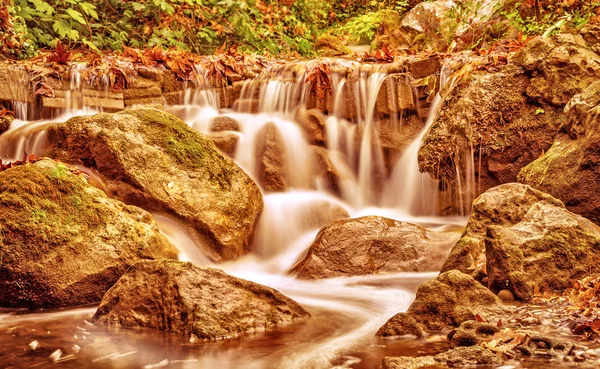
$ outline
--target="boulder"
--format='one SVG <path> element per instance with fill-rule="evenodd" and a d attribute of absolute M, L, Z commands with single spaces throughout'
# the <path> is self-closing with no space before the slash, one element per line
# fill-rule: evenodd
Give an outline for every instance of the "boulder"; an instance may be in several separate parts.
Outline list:
<path fill-rule="evenodd" d="M 309 143 L 313 145 L 324 146 L 326 138 L 325 127 L 325 117 L 321 111 L 314 109 L 307 110 L 303 109 L 298 109 L 295 119 L 303 130 Z"/>
<path fill-rule="evenodd" d="M 255 154 L 257 159 L 258 165 L 259 182 L 265 191 L 283 191 L 287 189 L 289 185 L 286 170 L 286 148 L 280 133 L 274 124 L 268 123 L 258 134 Z"/>
<path fill-rule="evenodd" d="M 182 222 L 196 241 L 204 246 L 204 252 L 215 261 L 235 259 L 249 251 L 255 227 L 263 205 L 261 191 L 247 174 L 229 158 L 220 153 L 210 139 L 187 126 L 183 121 L 168 113 L 153 109 L 133 109 L 116 113 L 74 117 L 64 123 L 54 125 L 48 128 L 48 149 L 51 156 L 67 162 L 83 165 L 97 171 L 104 179 L 115 196 L 124 202 L 142 207 L 148 211 L 167 213 Z"/>
<path fill-rule="evenodd" d="M 211 126 L 211 131 L 215 132 L 228 131 L 240 131 L 239 123 L 231 117 L 223 116 L 218 116 L 213 119 Z"/>
<path fill-rule="evenodd" d="M 536 204 L 544 204 L 559 207 L 563 207 L 562 203 L 551 196 L 526 185 L 515 183 L 509 183 L 492 188 L 481 195 L 473 202 L 471 215 L 463 234 L 454 246 L 448 258 L 442 268 L 442 272 L 456 269 L 468 274 L 474 274 L 485 262 L 485 245 L 484 241 L 488 226 L 499 226 L 510 227 L 522 221 L 529 210 Z"/>
<path fill-rule="evenodd" d="M 330 159 L 327 150 L 318 146 L 311 146 L 313 154 L 314 172 L 318 176 L 322 182 L 325 188 L 337 196 L 341 196 L 341 189 L 343 177 L 338 171 Z"/>
<path fill-rule="evenodd" d="M 271 328 L 278 324 L 292 323 L 296 320 L 309 317 L 309 313 L 294 301 L 271 288 L 231 276 L 218 269 L 197 267 L 190 263 L 164 260 L 138 262 L 106 293 L 93 319 L 110 326 L 137 328 L 150 328 L 164 331 L 191 339 L 216 339 L 231 338 L 247 332 L 260 331 Z"/>
<path fill-rule="evenodd" d="M 376 335 L 387 337 L 413 335 L 419 336 L 424 332 L 430 332 L 441 331 L 453 327 L 458 327 L 461 323 L 474 319 L 475 315 L 479 315 L 483 318 L 502 314 L 506 311 L 498 297 L 481 284 L 468 275 L 456 270 L 440 273 L 436 279 L 424 283 L 418 288 L 415 300 L 405 313 L 398 313 L 382 326 Z"/>
<path fill-rule="evenodd" d="M 68 307 L 98 303 L 106 291 L 136 262 L 144 259 L 167 258 L 177 258 L 177 251 L 160 233 L 151 215 L 144 210 L 109 198 L 100 190 L 87 183 L 86 175 L 49 159 L 44 159 L 31 163 L 27 163 L 0 172 L 0 256 L 0 306 L 6 308 L 26 308 L 30 309 Z"/>
<path fill-rule="evenodd" d="M 600 227 L 588 220 L 567 210 L 562 206 L 539 203 L 532 206 L 519 223 L 509 227 L 493 226 L 488 227 L 485 241 L 487 262 L 488 288 L 496 293 L 504 289 L 510 290 L 516 298 L 525 301 L 533 298 L 534 291 L 545 292 L 560 292 L 572 286 L 572 281 L 596 273 L 600 272 Z"/>
<path fill-rule="evenodd" d="M 508 65 L 491 72 L 484 70 L 463 74 L 463 78 L 451 84 L 443 93 L 447 95 L 446 100 L 423 141 L 418 157 L 420 170 L 445 183 L 443 196 L 447 197 L 445 213 L 455 213 L 462 209 L 469 209 L 472 200 L 485 190 L 503 183 L 515 182 L 521 169 L 549 149 L 564 118 L 561 108 L 553 106 L 545 102 L 537 103 L 531 102 L 526 95 L 530 80 L 524 69 L 514 65 Z"/>
<path fill-rule="evenodd" d="M 322 228 L 302 260 L 292 269 L 292 273 L 296 273 L 298 278 L 309 279 L 403 272 L 419 272 L 439 270 L 454 240 L 454 235 L 432 232 L 411 223 L 397 221 L 379 216 L 367 216 L 361 218 L 337 220 Z"/>
<path fill-rule="evenodd" d="M 475 346 L 485 341 L 489 341 L 495 334 L 502 329 L 495 324 L 470 320 L 461 324 L 457 330 L 450 333 L 448 337 L 450 340 L 453 347 L 466 346 Z"/>
<path fill-rule="evenodd" d="M 339 37 L 326 34 L 321 36 L 316 40 L 314 44 L 314 48 L 319 54 L 319 55 L 328 57 L 348 55 L 352 55 L 353 53 L 342 41 Z"/>
<path fill-rule="evenodd" d="M 441 366 L 446 367 L 469 367 L 477 365 L 496 366 L 500 365 L 504 362 L 499 356 L 490 350 L 477 346 L 471 347 L 459 347 L 443 353 L 434 356 L 416 357 L 387 357 L 383 359 L 383 369 L 416 369 L 437 368 Z"/>
<path fill-rule="evenodd" d="M 600 139 L 596 132 L 600 118 L 597 113 L 600 108 L 600 82 L 596 82 L 590 86 L 582 93 L 574 97 L 569 103 L 566 109 L 568 118 L 561 128 L 559 134 L 551 148 L 543 155 L 527 166 L 519 173 L 518 180 L 550 194 L 563 201 L 568 209 L 593 221 L 600 225 Z"/>

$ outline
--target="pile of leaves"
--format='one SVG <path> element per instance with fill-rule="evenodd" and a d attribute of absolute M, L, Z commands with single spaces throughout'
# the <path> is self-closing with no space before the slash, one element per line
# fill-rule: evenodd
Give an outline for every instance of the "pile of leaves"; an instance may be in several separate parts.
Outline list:
<path fill-rule="evenodd" d="M 42 157 L 38 157 L 32 154 L 28 155 L 26 153 L 22 160 L 4 162 L 0 159 L 0 172 L 1 172 L 14 167 L 34 163 L 43 159 Z"/>

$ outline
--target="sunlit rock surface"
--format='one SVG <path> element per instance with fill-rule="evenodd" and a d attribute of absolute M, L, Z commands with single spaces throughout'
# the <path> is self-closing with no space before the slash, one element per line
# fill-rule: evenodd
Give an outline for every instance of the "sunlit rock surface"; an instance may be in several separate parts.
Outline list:
<path fill-rule="evenodd" d="M 376 334 L 383 337 L 395 336 L 403 336 L 407 335 L 420 337 L 424 332 L 433 332 L 459 326 L 463 322 L 473 319 L 476 314 L 486 317 L 502 314 L 506 311 L 498 297 L 485 287 L 468 275 L 456 270 L 439 274 L 436 279 L 424 283 L 418 288 L 415 300 L 406 312 L 397 314 L 385 323 Z"/>
<path fill-rule="evenodd" d="M 218 269 L 197 267 L 190 263 L 163 260 L 139 262 L 113 286 L 104 297 L 94 317 L 97 321 L 110 325 L 124 327 L 143 327 L 161 330 L 194 339 L 214 339 L 231 338 L 243 333 L 268 329 L 278 324 L 291 323 L 299 319 L 309 317 L 309 313 L 297 303 L 271 288 L 231 276 Z"/>
<path fill-rule="evenodd" d="M 470 367 L 478 365 L 495 366 L 501 365 L 503 361 L 497 354 L 487 349 L 477 346 L 471 347 L 460 347 L 434 356 L 416 357 L 386 357 L 383 361 L 383 369 L 415 369 L 439 367 L 439 366 L 448 367 Z"/>
<path fill-rule="evenodd" d="M 598 224 L 600 223 L 600 139 L 597 132 L 600 121 L 600 82 L 596 82 L 583 92 L 572 99 L 566 108 L 568 120 L 560 129 L 560 133 L 553 145 L 545 154 L 522 170 L 519 175 L 519 181 L 546 192 L 563 201 L 569 210 L 588 218 Z"/>
<path fill-rule="evenodd" d="M 297 273 L 298 277 L 308 279 L 405 272 L 438 271 L 449 252 L 455 238 L 452 234 L 436 233 L 407 222 L 402 222 L 378 216 L 368 216 L 361 218 L 335 221 L 322 229 L 302 260 L 293 268 L 292 273 Z"/>
<path fill-rule="evenodd" d="M 248 252 L 258 218 L 263 206 L 261 193 L 252 179 L 229 158 L 219 152 L 211 140 L 190 128 L 182 121 L 172 115 L 156 109 L 133 109 L 118 113 L 75 117 L 64 123 L 55 125 L 49 129 L 48 134 L 51 155 L 65 161 L 77 163 L 96 170 L 102 175 L 117 198 L 150 211 L 168 213 L 184 223 L 199 242 L 208 256 L 216 261 L 234 259 Z"/>
<path fill-rule="evenodd" d="M 490 189 L 481 195 L 473 202 L 471 214 L 465 230 L 460 238 L 454 246 L 448 258 L 443 265 L 442 272 L 456 269 L 469 274 L 475 273 L 478 267 L 482 266 L 485 260 L 485 247 L 484 240 L 488 226 L 498 226 L 509 227 L 521 222 L 529 210 L 536 204 L 542 204 L 552 206 L 563 207 L 561 202 L 551 196 L 526 185 L 515 183 L 508 183 Z"/>
<path fill-rule="evenodd" d="M 25 164 L 8 169 L 0 173 L 0 306 L 14 308 L 50 308 L 82 305 L 99 302 L 106 291 L 136 262 L 143 259 L 168 258 L 177 258 L 177 251 L 160 233 L 150 214 L 143 210 L 109 198 L 101 191 L 89 185 L 82 174 L 49 159 L 44 159 L 31 164 Z"/>

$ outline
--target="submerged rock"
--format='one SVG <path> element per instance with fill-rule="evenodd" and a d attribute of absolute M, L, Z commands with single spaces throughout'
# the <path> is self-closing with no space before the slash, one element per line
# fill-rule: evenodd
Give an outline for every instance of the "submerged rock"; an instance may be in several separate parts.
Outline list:
<path fill-rule="evenodd" d="M 551 148 L 541 157 L 524 168 L 519 175 L 519 181 L 555 196 L 564 202 L 568 209 L 593 221 L 600 225 L 600 149 L 600 136 L 596 133 L 600 122 L 598 114 L 600 110 L 600 82 L 596 82 L 582 93 L 574 97 L 569 103 L 566 109 L 568 117 L 567 122 L 561 127 L 560 132 Z"/>
<path fill-rule="evenodd" d="M 570 287 L 574 279 L 581 278 L 591 274 L 600 272 L 600 227 L 588 220 L 567 210 L 561 206 L 537 203 L 530 208 L 521 222 L 511 227 L 488 227 L 485 241 L 487 262 L 488 286 L 492 291 L 497 293 L 504 288 L 510 290 L 516 298 L 526 301 L 532 297 L 535 291 L 543 292 L 548 291 L 559 292 Z"/>
<path fill-rule="evenodd" d="M 218 269 L 197 267 L 190 263 L 164 260 L 138 262 L 130 271 L 123 275 L 104 297 L 94 317 L 99 322 L 115 326 L 136 328 L 141 327 L 157 329 L 189 338 L 212 339 L 231 338 L 243 333 L 268 329 L 278 324 L 290 323 L 298 319 L 309 317 L 309 313 L 298 304 L 275 290 L 261 285 L 231 276 Z"/>
<path fill-rule="evenodd" d="M 502 314 L 506 311 L 498 297 L 470 276 L 459 271 L 453 270 L 439 275 L 436 279 L 424 283 L 418 288 L 415 300 L 408 309 L 406 313 L 398 313 L 384 324 L 378 331 L 377 335 L 386 337 L 410 335 L 420 337 L 424 331 L 430 332 L 439 331 L 458 326 L 465 321 L 473 320 L 476 314 L 483 317 Z"/>
<path fill-rule="evenodd" d="M 487 349 L 477 346 L 471 347 L 459 347 L 454 349 L 434 356 L 416 357 L 387 357 L 383 359 L 383 369 L 417 369 L 443 366 L 448 367 L 462 367 L 480 365 L 496 366 L 502 364 L 503 360 L 495 353 Z"/>
<path fill-rule="evenodd" d="M 101 191 L 88 184 L 84 175 L 50 159 L 44 159 L 31 164 L 24 164 L 0 172 L 0 270 L 0 306 L 7 308 L 51 308 L 75 306 L 99 302 L 106 291 L 136 262 L 143 259 L 168 258 L 177 258 L 177 251 L 160 233 L 150 214 L 139 208 L 110 199 Z"/>
<path fill-rule="evenodd" d="M 500 226 L 509 227 L 521 222 L 529 210 L 536 204 L 542 204 L 563 207 L 562 203 L 551 196 L 526 185 L 515 183 L 509 183 L 492 188 L 480 195 L 473 203 L 470 217 L 464 232 L 452 249 L 450 255 L 442 267 L 442 272 L 456 269 L 469 274 L 476 273 L 478 266 L 483 265 L 485 258 L 485 245 L 484 241 L 488 226 Z"/>
<path fill-rule="evenodd" d="M 117 198 L 150 211 L 167 213 L 184 223 L 209 257 L 216 261 L 234 259 L 248 252 L 256 224 L 263 205 L 261 193 L 250 177 L 229 158 L 220 153 L 210 139 L 193 130 L 173 115 L 154 109 L 132 109 L 117 113 L 75 117 L 64 123 L 51 126 L 48 131 L 49 150 L 52 156 L 68 162 L 80 164 L 96 170 L 102 175 Z"/>
<path fill-rule="evenodd" d="M 326 278 L 372 274 L 379 274 L 401 272 L 418 272 L 439 270 L 443 261 L 448 253 L 454 239 L 452 235 L 432 232 L 411 223 L 397 221 L 379 216 L 369 216 L 360 218 L 334 221 L 320 231 L 304 258 L 292 269 L 292 273 L 297 273 L 299 278 Z"/>
<path fill-rule="evenodd" d="M 449 338 L 453 347 L 464 346 L 474 346 L 490 339 L 495 334 L 501 330 L 497 325 L 489 323 L 471 320 L 462 323 L 456 331 L 449 334 Z"/>

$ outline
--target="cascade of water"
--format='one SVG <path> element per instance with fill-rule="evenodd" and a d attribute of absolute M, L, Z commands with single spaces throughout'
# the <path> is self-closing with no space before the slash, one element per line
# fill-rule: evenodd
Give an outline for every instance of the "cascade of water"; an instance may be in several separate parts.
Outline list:
<path fill-rule="evenodd" d="M 438 205 L 437 202 L 438 181 L 433 179 L 429 174 L 420 172 L 418 165 L 418 154 L 423 139 L 428 132 L 443 104 L 443 99 L 439 91 L 432 102 L 426 124 L 419 134 L 412 142 L 399 159 L 394 166 L 392 173 L 385 187 L 383 202 L 385 206 L 393 207 L 397 207 L 412 215 L 432 215 L 436 214 Z M 448 65 L 444 65 L 440 74 L 440 92 L 446 84 L 450 75 L 451 71 Z"/>

